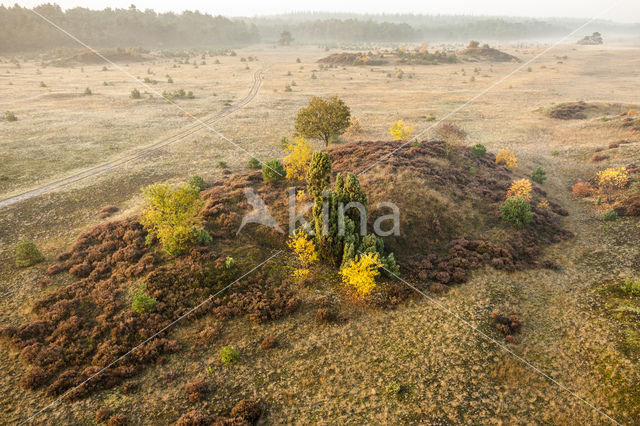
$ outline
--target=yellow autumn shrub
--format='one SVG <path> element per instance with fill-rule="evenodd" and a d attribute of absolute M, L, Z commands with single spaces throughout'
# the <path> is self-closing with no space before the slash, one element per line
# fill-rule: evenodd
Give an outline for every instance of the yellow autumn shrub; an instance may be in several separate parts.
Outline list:
<path fill-rule="evenodd" d="M 502 149 L 497 152 L 496 158 L 496 164 L 500 165 L 504 165 L 509 168 L 517 167 L 517 159 L 513 150 L 514 149 Z"/>
<path fill-rule="evenodd" d="M 294 234 L 289 237 L 289 241 L 287 243 L 288 247 L 293 251 L 297 258 L 298 266 L 292 273 L 292 277 L 297 280 L 304 278 L 309 274 L 309 267 L 318 260 L 318 258 L 314 242 L 308 239 L 306 233 L 301 230 L 297 230 Z"/>
<path fill-rule="evenodd" d="M 178 255 L 195 243 L 202 231 L 202 223 L 199 212 L 204 204 L 197 189 L 185 183 L 176 187 L 165 184 L 153 184 L 143 189 L 145 206 L 140 222 L 150 233 L 155 233 L 166 252 L 172 255 Z"/>
<path fill-rule="evenodd" d="M 340 273 L 344 284 L 354 289 L 358 296 L 363 297 L 369 295 L 376 285 L 375 278 L 379 275 L 378 266 L 379 264 L 377 252 L 373 255 L 364 255 L 357 257 L 341 270 Z"/>
<path fill-rule="evenodd" d="M 608 193 L 626 187 L 629 181 L 629 177 L 628 172 L 624 166 L 619 168 L 608 168 L 596 174 L 596 181 L 598 186 L 603 192 Z"/>
<path fill-rule="evenodd" d="M 507 192 L 507 198 L 519 197 L 527 201 L 531 200 L 532 184 L 530 180 L 522 178 L 513 182 Z"/>
<path fill-rule="evenodd" d="M 393 124 L 390 129 L 390 135 L 396 140 L 406 140 L 410 139 L 414 131 L 413 127 L 404 123 L 403 120 L 399 120 Z"/>
<path fill-rule="evenodd" d="M 309 142 L 304 137 L 296 137 L 293 142 L 290 143 L 285 150 L 288 155 L 283 160 L 286 172 L 286 176 L 288 179 L 299 180 L 304 180 L 306 177 L 313 152 L 313 150 Z"/>

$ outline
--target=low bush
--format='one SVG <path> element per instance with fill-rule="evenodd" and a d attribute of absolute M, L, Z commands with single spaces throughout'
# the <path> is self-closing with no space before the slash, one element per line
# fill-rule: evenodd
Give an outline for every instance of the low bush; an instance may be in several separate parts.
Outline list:
<path fill-rule="evenodd" d="M 525 199 L 518 197 L 507 198 L 507 199 L 500 207 L 502 220 L 510 223 L 519 228 L 523 227 L 530 223 L 533 217 L 529 203 Z"/>
<path fill-rule="evenodd" d="M 520 179 L 513 182 L 507 192 L 507 198 L 521 198 L 527 201 L 531 199 L 532 186 L 531 182 L 527 179 Z"/>
<path fill-rule="evenodd" d="M 203 380 L 196 380 L 186 384 L 185 389 L 186 395 L 187 393 L 188 398 L 191 403 L 195 403 L 203 399 L 207 390 L 207 382 Z"/>
<path fill-rule="evenodd" d="M 353 260 L 345 267 L 340 272 L 344 284 L 350 287 L 355 291 L 357 295 L 363 297 L 369 295 L 376 285 L 375 278 L 379 275 L 378 266 L 378 254 L 376 253 L 372 255 L 362 255 Z"/>
<path fill-rule="evenodd" d="M 85 87 L 84 94 L 87 95 L 92 95 L 92 92 L 90 88 L 88 86 L 86 89 Z"/>
<path fill-rule="evenodd" d="M 399 120 L 393 124 L 389 130 L 390 135 L 397 141 L 404 141 L 410 139 L 414 131 L 413 126 L 405 124 L 403 120 Z"/>
<path fill-rule="evenodd" d="M 189 179 L 188 184 L 190 186 L 200 191 L 205 190 L 206 186 L 202 177 L 198 175 L 194 175 Z"/>
<path fill-rule="evenodd" d="M 44 260 L 42 255 L 33 241 L 24 239 L 15 246 L 15 265 L 18 267 L 28 267 L 38 263 Z"/>
<path fill-rule="evenodd" d="M 130 96 L 133 99 L 139 99 L 141 98 L 141 94 L 139 90 L 135 88 L 131 91 Z"/>
<path fill-rule="evenodd" d="M 279 160 L 272 160 L 265 162 L 263 169 L 262 167 L 263 180 L 268 183 L 274 183 L 285 178 L 286 172 L 282 164 Z"/>
<path fill-rule="evenodd" d="M 132 301 L 131 306 L 132 310 L 140 314 L 153 312 L 157 303 L 157 300 L 148 295 L 146 289 L 146 285 L 143 284 L 136 288 L 131 291 L 130 294 Z"/>
<path fill-rule="evenodd" d="M 485 146 L 481 144 L 476 144 L 471 148 L 471 152 L 475 155 L 480 158 L 482 158 L 486 156 L 487 150 Z"/>
<path fill-rule="evenodd" d="M 572 193 L 575 197 L 580 198 L 584 198 L 593 195 L 594 189 L 589 182 L 579 181 L 572 188 Z"/>
<path fill-rule="evenodd" d="M 17 116 L 13 112 L 9 111 L 6 111 L 5 114 L 5 120 L 8 122 L 14 122 L 18 120 Z"/>
<path fill-rule="evenodd" d="M 235 364 L 238 360 L 240 354 L 238 350 L 237 350 L 232 346 L 226 346 L 221 349 L 220 355 L 222 364 L 229 365 Z"/>
<path fill-rule="evenodd" d="M 640 280 L 635 280 L 635 281 L 627 278 L 621 286 L 621 290 L 630 295 L 635 296 L 640 296 Z"/>
<path fill-rule="evenodd" d="M 260 162 L 257 158 L 253 157 L 251 157 L 248 162 L 246 166 L 250 169 L 261 169 L 262 166 Z"/>
<path fill-rule="evenodd" d="M 615 221 L 618 219 L 618 215 L 616 211 L 612 209 L 609 210 L 603 214 L 603 218 L 602 216 L 603 221 Z"/>
<path fill-rule="evenodd" d="M 274 336 L 270 335 L 263 339 L 261 343 L 261 347 L 263 350 L 267 350 L 275 348 L 278 344 L 277 340 Z"/>
<path fill-rule="evenodd" d="M 547 178 L 546 175 L 546 171 L 540 167 L 537 167 L 533 172 L 531 176 L 531 179 L 535 182 L 542 185 Z"/>
<path fill-rule="evenodd" d="M 517 167 L 517 159 L 513 150 L 514 149 L 502 149 L 497 152 L 496 158 L 496 164 L 505 166 L 511 168 Z"/>
<path fill-rule="evenodd" d="M 218 161 L 216 165 L 217 168 L 224 169 L 228 168 L 228 164 L 224 161 Z"/>

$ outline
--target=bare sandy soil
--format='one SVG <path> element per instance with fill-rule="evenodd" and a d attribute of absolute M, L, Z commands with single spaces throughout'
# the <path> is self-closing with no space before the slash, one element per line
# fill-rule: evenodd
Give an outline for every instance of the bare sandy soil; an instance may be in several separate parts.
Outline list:
<path fill-rule="evenodd" d="M 469 133 L 468 144 L 482 143 L 490 150 L 514 147 L 522 176 L 541 165 L 550 177 L 544 186 L 548 196 L 570 211 L 564 225 L 576 235 L 572 241 L 548 248 L 544 257 L 559 263 L 559 271 L 539 270 L 507 273 L 488 268 L 475 272 L 471 280 L 436 300 L 498 340 L 486 313 L 495 309 L 519 315 L 524 325 L 518 343 L 510 349 L 574 392 L 573 396 L 422 298 L 390 311 L 380 312 L 356 308 L 344 313 L 349 320 L 337 325 L 322 325 L 310 320 L 305 308 L 293 317 L 259 326 L 240 319 L 225 324 L 222 335 L 209 348 L 192 347 L 193 336 L 213 320 L 205 318 L 176 328 L 172 335 L 187 348 L 163 365 L 144 370 L 139 392 L 125 395 L 118 387 L 72 403 L 64 402 L 36 417 L 33 424 L 92 423 L 97 409 L 106 406 L 126 414 L 132 424 L 166 424 L 195 407 L 221 414 L 243 397 L 260 397 L 268 409 L 260 422 L 278 424 L 332 423 L 606 424 L 608 420 L 577 397 L 583 398 L 621 423 L 634 424 L 640 416 L 640 339 L 637 316 L 621 316 L 609 288 L 614 280 L 640 277 L 639 219 L 627 218 L 605 225 L 598 207 L 571 197 L 570 188 L 579 178 L 590 179 L 597 170 L 639 161 L 640 136 L 597 117 L 584 120 L 552 120 L 543 112 L 555 103 L 581 101 L 639 105 L 640 46 L 563 46 L 556 48 L 450 118 Z M 388 139 L 388 127 L 399 118 L 421 130 L 431 125 L 428 115 L 443 116 L 517 67 L 518 63 L 464 63 L 448 65 L 403 67 L 404 79 L 395 78 L 396 67 L 342 67 L 320 70 L 315 61 L 328 53 L 318 48 L 274 48 L 267 46 L 237 51 L 236 57 L 206 58 L 207 65 L 174 65 L 173 58 L 125 66 L 134 75 L 158 80 L 156 90 L 193 90 L 196 99 L 176 101 L 197 117 L 207 117 L 247 94 L 255 69 L 266 68 L 264 82 L 255 100 L 215 125 L 217 130 L 261 159 L 283 157 L 279 139 L 292 133 L 294 114 L 314 96 L 340 95 L 362 122 L 364 133 L 345 141 Z M 19 121 L 0 123 L 0 199 L 128 154 L 190 124 L 189 117 L 157 97 L 135 100 L 128 97 L 136 84 L 108 65 L 71 68 L 41 67 L 38 61 L 21 62 L 20 69 L 5 60 L 0 66 L 0 110 L 12 110 Z M 70 246 L 81 231 L 101 221 L 95 215 L 105 204 L 119 205 L 121 218 L 138 212 L 140 188 L 152 182 L 183 180 L 196 173 L 211 181 L 223 175 L 218 163 L 223 160 L 232 171 L 244 168 L 250 156 L 205 129 L 161 151 L 107 173 L 0 210 L 0 324 L 18 324 L 30 318 L 31 303 L 71 279 L 63 279 L 45 290 L 36 285 L 48 263 Z M 0 345 L 0 423 L 19 423 L 52 400 L 40 393 L 23 390 L 17 383 L 27 368 L 6 345 Z M 36 240 L 48 262 L 19 271 L 12 264 L 12 246 L 23 236 Z M 184 384 L 204 375 L 213 385 L 204 402 L 190 404 L 184 392 Z M 231 343 L 241 351 L 240 363 L 232 367 L 222 366 L 217 359 L 221 347 Z M 631 142 L 607 153 L 611 158 L 599 163 L 588 162 L 595 149 L 625 138 Z M 499 47 L 526 61 L 545 47 Z M 267 352 L 260 350 L 260 340 L 270 333 L 279 337 L 281 348 Z M 396 384 L 404 390 L 399 396 L 388 391 Z M 258 61 L 240 62 L 248 56 L 258 56 Z M 82 95 L 87 86 L 94 94 Z M 168 73 L 175 83 L 166 83 Z"/>

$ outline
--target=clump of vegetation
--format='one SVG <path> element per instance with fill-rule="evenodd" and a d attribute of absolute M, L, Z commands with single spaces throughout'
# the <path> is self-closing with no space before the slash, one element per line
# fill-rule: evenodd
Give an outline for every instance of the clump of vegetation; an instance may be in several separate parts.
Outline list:
<path fill-rule="evenodd" d="M 521 329 L 522 323 L 518 317 L 514 315 L 508 316 L 502 314 L 497 311 L 493 311 L 491 315 L 496 327 L 506 338 L 507 342 L 512 343 L 516 342 L 513 336 L 516 333 Z"/>
<path fill-rule="evenodd" d="M 228 164 L 224 161 L 219 161 L 216 163 L 216 167 L 221 169 L 225 169 L 228 168 Z"/>
<path fill-rule="evenodd" d="M 532 183 L 527 179 L 520 179 L 513 182 L 507 192 L 507 198 L 521 198 L 527 201 L 531 200 Z"/>
<path fill-rule="evenodd" d="M 207 390 L 207 381 L 199 379 L 192 382 L 186 384 L 185 388 L 185 392 L 187 393 L 188 398 L 191 403 L 197 402 L 203 399 Z"/>
<path fill-rule="evenodd" d="M 413 126 L 405 124 L 403 120 L 399 120 L 394 123 L 391 127 L 389 131 L 390 135 L 397 141 L 404 141 L 410 139 L 414 131 Z"/>
<path fill-rule="evenodd" d="M 597 173 L 595 179 L 599 189 L 605 194 L 609 196 L 613 193 L 626 187 L 629 182 L 629 177 L 628 172 L 624 166 L 619 168 L 608 168 Z"/>
<path fill-rule="evenodd" d="M 602 216 L 603 221 L 615 221 L 618 219 L 618 215 L 616 211 L 612 209 L 609 210 L 603 214 L 603 218 Z"/>
<path fill-rule="evenodd" d="M 141 98 L 141 94 L 139 90 L 136 88 L 135 88 L 131 91 L 130 96 L 133 99 L 139 99 Z"/>
<path fill-rule="evenodd" d="M 199 211 L 203 205 L 199 191 L 186 183 L 176 187 L 165 184 L 155 184 L 142 189 L 145 201 L 145 208 L 141 218 L 142 225 L 150 232 L 156 234 L 166 252 L 172 255 L 179 255 L 196 242 L 201 233 L 201 219 Z"/>
<path fill-rule="evenodd" d="M 272 349 L 278 346 L 278 342 L 275 336 L 271 335 L 269 335 L 262 340 L 261 345 L 260 345 L 263 350 L 267 350 Z"/>
<path fill-rule="evenodd" d="M 640 280 L 634 280 L 627 278 L 621 286 L 621 290 L 626 293 L 633 296 L 640 296 Z"/>
<path fill-rule="evenodd" d="M 538 167 L 532 172 L 531 179 L 535 182 L 542 185 L 547 178 L 546 175 L 546 171 L 540 167 Z"/>
<path fill-rule="evenodd" d="M 220 354 L 221 362 L 226 365 L 231 365 L 235 364 L 238 360 L 240 354 L 238 350 L 236 350 L 233 346 L 229 345 L 222 348 Z"/>
<path fill-rule="evenodd" d="M 130 291 L 130 296 L 132 300 L 131 306 L 132 310 L 140 314 L 145 313 L 149 313 L 155 311 L 155 307 L 158 303 L 156 299 L 151 297 L 147 292 L 146 284 L 142 284 L 134 289 Z"/>
<path fill-rule="evenodd" d="M 486 156 L 487 150 L 485 146 L 481 144 L 476 144 L 471 148 L 471 152 L 475 155 L 480 158 L 484 158 Z"/>
<path fill-rule="evenodd" d="M 248 160 L 247 167 L 250 169 L 261 169 L 262 166 L 260 162 L 257 158 L 253 157 L 252 157 Z"/>
<path fill-rule="evenodd" d="M 344 284 L 352 288 L 359 297 L 367 297 L 376 286 L 375 278 L 379 275 L 378 266 L 379 268 L 378 253 L 371 255 L 365 255 L 357 256 L 341 269 L 340 273 Z"/>
<path fill-rule="evenodd" d="M 16 244 L 14 258 L 16 267 L 28 267 L 36 264 L 44 260 L 42 255 L 33 241 L 24 239 Z"/>
<path fill-rule="evenodd" d="M 496 164 L 505 166 L 511 168 L 517 167 L 517 159 L 513 150 L 514 149 L 500 149 L 496 156 Z"/>
<path fill-rule="evenodd" d="M 529 224 L 533 218 L 533 215 L 529 204 L 525 199 L 518 197 L 511 198 L 507 198 L 504 203 L 500 207 L 502 220 L 510 223 L 519 228 L 521 228 Z"/>
<path fill-rule="evenodd" d="M 583 198 L 591 196 L 594 192 L 594 188 L 592 186 L 589 182 L 579 181 L 572 188 L 572 194 L 577 198 Z"/>
<path fill-rule="evenodd" d="M 356 135 L 361 134 L 363 130 L 362 127 L 362 123 L 360 119 L 355 117 L 351 117 L 349 126 L 345 132 L 345 134 L 352 135 L 352 136 Z"/>
<path fill-rule="evenodd" d="M 442 123 L 436 128 L 435 133 L 436 137 L 444 141 L 447 155 L 450 153 L 452 148 L 459 145 L 466 139 L 467 135 L 465 131 L 455 124 L 451 123 Z"/>
<path fill-rule="evenodd" d="M 90 96 L 91 94 L 92 96 L 92 92 L 90 88 L 88 86 L 84 91 L 84 95 Z"/>
<path fill-rule="evenodd" d="M 296 137 L 293 142 L 288 145 L 286 149 L 285 149 L 288 155 L 283 160 L 286 173 L 286 178 L 294 180 L 304 180 L 306 177 L 313 152 L 312 148 L 308 141 L 302 137 Z"/>
<path fill-rule="evenodd" d="M 279 160 L 275 159 L 266 162 L 262 168 L 263 180 L 268 183 L 274 183 L 285 178 L 286 172 L 282 164 Z"/>
<path fill-rule="evenodd" d="M 202 177 L 198 175 L 194 175 L 189 179 L 188 184 L 190 186 L 200 191 L 204 190 L 206 187 L 206 185 L 203 178 Z"/>
<path fill-rule="evenodd" d="M 318 258 L 314 242 L 308 238 L 307 234 L 302 230 L 297 230 L 289 239 L 287 245 L 293 251 L 297 258 L 298 267 L 293 270 L 292 277 L 296 280 L 304 279 L 309 273 L 309 267 L 318 260 Z"/>
<path fill-rule="evenodd" d="M 5 120 L 8 122 L 14 122 L 18 120 L 17 116 L 11 111 L 6 111 L 5 114 Z"/>
<path fill-rule="evenodd" d="M 316 97 L 312 98 L 307 107 L 302 108 L 298 113 L 295 120 L 295 129 L 297 133 L 307 138 L 314 139 L 322 139 L 327 147 L 333 135 L 341 135 L 350 126 L 350 109 L 343 101 L 336 96 L 327 99 Z"/>
<path fill-rule="evenodd" d="M 162 96 L 167 99 L 171 101 L 175 100 L 176 99 L 194 99 L 195 97 L 194 93 L 191 91 L 186 92 L 184 89 L 179 89 L 171 92 L 165 91 L 162 92 Z"/>

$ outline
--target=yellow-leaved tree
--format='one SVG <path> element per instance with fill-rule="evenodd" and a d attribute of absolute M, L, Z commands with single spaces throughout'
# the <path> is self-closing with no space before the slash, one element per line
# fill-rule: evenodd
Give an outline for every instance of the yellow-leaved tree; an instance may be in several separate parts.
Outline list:
<path fill-rule="evenodd" d="M 527 201 L 531 200 L 532 184 L 530 180 L 522 178 L 513 182 L 507 192 L 507 198 L 519 197 Z"/>
<path fill-rule="evenodd" d="M 410 139 L 414 131 L 413 127 L 404 123 L 403 120 L 399 120 L 393 124 L 390 129 L 390 135 L 396 140 L 406 140 Z"/>
<path fill-rule="evenodd" d="M 143 189 L 145 205 L 141 220 L 142 225 L 147 229 L 150 234 L 155 233 L 166 252 L 172 255 L 178 255 L 201 239 L 209 243 L 211 238 L 202 228 L 202 222 L 199 212 L 203 205 L 199 191 L 194 187 L 185 183 L 175 187 L 167 184 L 153 184 Z"/>
<path fill-rule="evenodd" d="M 283 160 L 286 172 L 286 176 L 288 179 L 299 180 L 305 180 L 308 170 L 313 152 L 312 146 L 310 144 L 304 137 L 296 137 L 293 142 L 289 143 L 285 149 L 288 155 Z"/>
<path fill-rule="evenodd" d="M 496 164 L 500 165 L 504 165 L 509 168 L 517 167 L 517 159 L 515 153 L 513 149 L 500 149 L 496 156 Z"/>
<path fill-rule="evenodd" d="M 297 280 L 299 280 L 305 277 L 309 274 L 309 267 L 318 260 L 318 258 L 314 242 L 308 238 L 306 233 L 302 230 L 298 229 L 294 234 L 290 236 L 288 243 L 288 247 L 293 250 L 294 254 L 297 256 L 298 266 L 292 273 L 292 277 Z"/>
<path fill-rule="evenodd" d="M 379 264 L 378 257 L 378 253 L 371 255 L 370 254 L 358 256 L 340 271 L 342 278 L 344 284 L 353 288 L 358 296 L 363 297 L 369 295 L 376 285 L 375 279 L 379 274 L 378 268 Z"/>
<path fill-rule="evenodd" d="M 599 171 L 596 175 L 596 180 L 598 187 L 605 195 L 609 196 L 613 194 L 613 192 L 623 189 L 628 185 L 629 179 L 628 171 L 624 166 L 619 168 L 608 168 L 602 171 Z"/>

